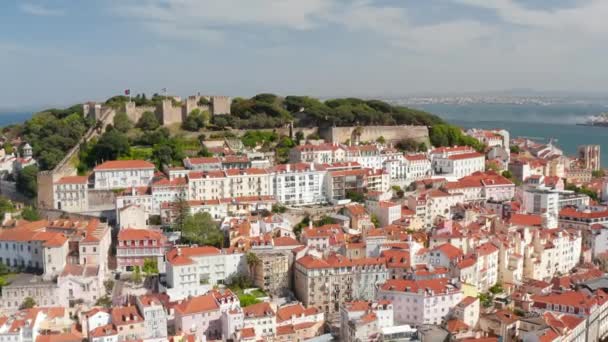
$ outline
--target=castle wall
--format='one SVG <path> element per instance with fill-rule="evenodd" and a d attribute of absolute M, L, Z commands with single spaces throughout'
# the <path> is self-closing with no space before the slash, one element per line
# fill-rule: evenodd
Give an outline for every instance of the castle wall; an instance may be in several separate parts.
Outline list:
<path fill-rule="evenodd" d="M 54 206 L 54 194 L 53 183 L 62 178 L 68 176 L 73 176 L 77 175 L 76 166 L 71 163 L 72 159 L 79 153 L 81 144 L 89 141 L 104 131 L 108 124 L 112 124 L 115 113 L 114 109 L 107 107 L 102 107 L 99 111 L 100 115 L 99 122 L 99 126 L 92 126 L 79 141 L 64 157 L 53 170 L 42 171 L 37 174 L 37 185 L 38 189 L 37 198 L 37 206 L 41 209 L 52 209 Z"/>
<path fill-rule="evenodd" d="M 212 110 L 212 115 L 230 115 L 231 113 L 231 98 L 227 96 L 211 96 Z"/>
<path fill-rule="evenodd" d="M 424 142 L 429 144 L 429 132 L 427 126 L 415 126 L 404 125 L 400 126 L 364 126 L 358 127 L 354 126 L 346 127 L 333 127 L 319 128 L 319 135 L 326 140 L 333 143 L 343 143 L 353 138 L 353 133 L 357 128 L 361 129 L 359 141 L 374 141 L 380 136 L 384 137 L 387 142 L 395 143 L 403 139 L 408 138 L 413 139 L 419 142 Z"/>
<path fill-rule="evenodd" d="M 153 106 L 145 106 L 137 107 L 134 102 L 129 102 L 125 103 L 125 112 L 127 116 L 134 124 L 137 123 L 143 114 L 143 113 L 148 111 L 154 113 L 156 113 L 157 108 Z"/>
<path fill-rule="evenodd" d="M 114 208 L 115 202 L 115 195 L 114 191 L 110 190 L 88 190 L 87 199 L 88 197 L 88 208 L 91 210 Z"/>
<path fill-rule="evenodd" d="M 182 123 L 184 119 L 183 111 L 182 107 L 175 107 L 170 99 L 164 99 L 161 103 L 157 109 L 157 115 L 162 125 L 170 125 L 176 123 Z"/>

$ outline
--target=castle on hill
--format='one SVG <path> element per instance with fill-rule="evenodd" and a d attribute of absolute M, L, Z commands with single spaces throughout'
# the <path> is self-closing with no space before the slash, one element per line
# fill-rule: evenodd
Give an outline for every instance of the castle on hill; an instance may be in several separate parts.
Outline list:
<path fill-rule="evenodd" d="M 196 109 L 203 111 L 207 111 L 212 115 L 229 115 L 231 112 L 231 98 L 227 96 L 208 96 L 195 95 L 186 97 L 183 101 L 178 97 L 169 97 L 164 99 L 156 106 L 136 106 L 135 102 L 125 102 L 123 110 L 131 121 L 136 122 L 139 120 L 144 112 L 154 112 L 159 121 L 163 125 L 169 125 L 183 122 L 189 113 Z M 83 103 L 83 111 L 85 116 L 95 118 L 96 120 L 107 119 L 106 113 L 115 109 L 103 104 L 92 102 Z M 105 120 L 110 122 L 112 120 Z M 111 115 L 112 119 L 114 115 Z"/>

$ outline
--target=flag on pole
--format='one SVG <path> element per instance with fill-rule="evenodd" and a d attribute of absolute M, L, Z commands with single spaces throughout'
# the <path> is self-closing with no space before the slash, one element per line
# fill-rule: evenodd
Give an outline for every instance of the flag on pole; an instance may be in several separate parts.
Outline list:
<path fill-rule="evenodd" d="M 125 89 L 124 93 L 125 93 L 126 96 L 129 96 L 130 94 L 130 89 Z"/>

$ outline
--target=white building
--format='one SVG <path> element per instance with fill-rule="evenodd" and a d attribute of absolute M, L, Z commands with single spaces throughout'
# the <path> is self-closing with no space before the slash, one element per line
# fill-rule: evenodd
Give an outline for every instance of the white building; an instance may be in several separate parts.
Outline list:
<path fill-rule="evenodd" d="M 436 175 L 451 176 L 460 178 L 472 174 L 476 172 L 485 170 L 485 157 L 483 154 L 476 152 L 470 152 L 468 153 L 458 154 L 439 156 L 435 156 L 433 160 L 433 168 Z"/>
<path fill-rule="evenodd" d="M 441 324 L 448 316 L 453 308 L 463 299 L 462 291 L 452 284 L 445 278 L 437 278 L 439 279 L 421 280 L 408 280 L 392 279 L 387 281 L 379 287 L 377 297 L 378 299 L 389 300 L 393 303 L 395 322 L 399 324 L 413 324 L 417 325 L 428 324 Z"/>
<path fill-rule="evenodd" d="M 527 213 L 532 214 L 541 215 L 545 218 L 544 227 L 551 228 L 555 228 L 558 226 L 559 210 L 559 194 L 558 192 L 546 189 L 539 189 L 531 188 L 529 189 L 525 189 L 522 195 L 522 210 Z"/>
<path fill-rule="evenodd" d="M 416 195 L 412 195 L 408 197 L 408 209 L 415 211 L 417 217 L 421 219 L 425 227 L 430 228 L 436 219 L 439 217 L 450 218 L 452 210 L 451 208 L 460 203 L 464 203 L 464 194 L 456 192 L 454 193 L 449 193 L 441 190 L 431 189 Z"/>
<path fill-rule="evenodd" d="M 203 246 L 199 247 L 175 247 L 167 253 L 166 274 L 168 287 L 167 292 L 170 296 L 172 300 L 182 299 L 187 297 L 200 295 L 205 293 L 215 285 L 229 282 L 231 277 L 238 274 L 247 274 L 247 268 L 246 259 L 243 253 L 232 253 L 209 246 Z"/>
<path fill-rule="evenodd" d="M 412 182 L 429 177 L 432 173 L 431 162 L 425 154 L 407 154 L 396 158 L 392 158 L 385 160 L 383 167 L 390 175 L 391 184 L 406 187 Z"/>
<path fill-rule="evenodd" d="M 154 174 L 155 167 L 152 163 L 142 160 L 115 160 L 105 162 L 99 165 L 94 168 L 94 188 L 98 190 L 121 189 L 132 187 L 148 186 L 152 181 Z"/>
<path fill-rule="evenodd" d="M 53 184 L 54 189 L 53 193 L 54 199 L 54 208 L 68 212 L 80 212 L 88 210 L 88 176 L 69 176 L 67 177 L 63 177 Z"/>
<path fill-rule="evenodd" d="M 381 334 L 382 328 L 394 327 L 393 307 L 392 302 L 385 300 L 381 300 L 376 302 L 360 301 L 356 301 L 344 303 L 340 308 L 340 340 L 346 342 L 352 342 L 372 339 Z"/>
<path fill-rule="evenodd" d="M 323 166 L 310 163 L 295 163 L 291 164 L 284 164 L 278 165 L 270 170 L 272 179 L 272 193 L 278 202 L 287 205 L 306 205 L 317 204 L 326 202 L 323 186 L 325 177 L 327 172 Z"/>
<path fill-rule="evenodd" d="M 368 200 L 366 202 L 366 206 L 370 212 L 372 214 L 376 216 L 381 227 L 386 226 L 401 218 L 401 206 L 400 204 L 388 201 L 374 201 Z"/>
<path fill-rule="evenodd" d="M 291 163 L 305 162 L 307 163 L 328 164 L 346 161 L 346 149 L 336 144 L 323 143 L 318 145 L 307 144 L 296 146 L 290 150 L 289 157 Z"/>
<path fill-rule="evenodd" d="M 162 301 L 161 301 L 158 296 L 152 294 L 136 297 L 136 304 L 144 319 L 145 331 L 145 335 L 142 337 L 147 341 L 166 341 L 168 335 L 167 330 L 167 312 Z"/>

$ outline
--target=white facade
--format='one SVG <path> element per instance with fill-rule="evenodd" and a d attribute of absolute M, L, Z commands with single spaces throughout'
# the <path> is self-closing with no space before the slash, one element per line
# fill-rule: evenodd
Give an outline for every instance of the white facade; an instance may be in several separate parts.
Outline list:
<path fill-rule="evenodd" d="M 524 212 L 531 214 L 543 215 L 546 219 L 545 227 L 550 228 L 555 228 L 558 226 L 559 208 L 559 193 L 551 190 L 533 189 L 527 189 L 523 192 L 522 201 Z"/>
<path fill-rule="evenodd" d="M 64 177 L 52 185 L 54 188 L 53 194 L 54 198 L 54 208 L 68 212 L 80 212 L 88 210 L 88 181 L 87 177 L 74 176 L 72 177 Z"/>
<path fill-rule="evenodd" d="M 181 299 L 191 296 L 202 295 L 215 285 L 228 282 L 232 276 L 247 273 L 247 266 L 244 254 L 240 253 L 229 253 L 210 246 L 204 246 L 202 247 L 177 247 L 167 253 L 166 273 L 167 277 L 167 283 L 169 287 L 167 291 L 173 300 Z"/>
<path fill-rule="evenodd" d="M 389 280 L 378 288 L 377 299 L 389 300 L 393 303 L 395 323 L 400 324 L 413 324 L 417 325 L 428 324 L 441 324 L 448 316 L 453 308 L 462 300 L 462 292 L 453 285 L 449 284 L 447 279 L 441 277 L 440 279 L 424 280 L 415 281 L 409 280 Z"/>
<path fill-rule="evenodd" d="M 327 173 L 325 169 L 320 166 L 313 163 L 299 163 L 297 164 L 290 164 L 278 165 L 271 171 L 272 183 L 272 193 L 277 201 L 285 205 L 306 205 L 324 203 L 326 200 L 323 190 L 324 179 Z"/>
<path fill-rule="evenodd" d="M 99 165 L 94 169 L 94 188 L 98 190 L 123 189 L 130 187 L 137 187 L 148 186 L 152 181 L 155 169 L 154 164 L 141 160 L 116 160 L 106 162 Z"/>

